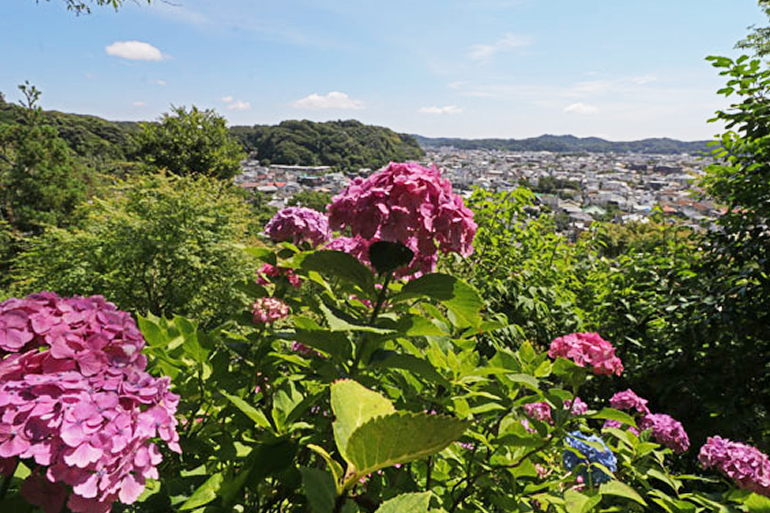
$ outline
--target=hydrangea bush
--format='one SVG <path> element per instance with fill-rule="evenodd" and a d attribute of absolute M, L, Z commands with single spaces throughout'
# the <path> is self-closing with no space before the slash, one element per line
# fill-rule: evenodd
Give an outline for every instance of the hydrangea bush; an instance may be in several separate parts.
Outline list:
<path fill-rule="evenodd" d="M 650 411 L 655 403 L 622 386 L 623 364 L 612 343 L 595 333 L 566 333 L 543 349 L 527 341 L 511 345 L 506 318 L 485 314 L 485 300 L 474 288 L 451 274 L 434 272 L 439 252 L 470 253 L 475 226 L 471 214 L 436 171 L 411 164 L 393 164 L 369 178 L 357 180 L 328 207 L 332 227 L 341 231 L 324 247 L 305 233 L 320 231 L 284 212 L 267 232 L 282 243 L 249 251 L 266 263 L 259 276 L 242 286 L 254 299 L 242 316 L 207 332 L 186 318 L 139 317 L 140 335 L 131 319 L 97 298 L 60 299 L 48 294 L 4 303 L 0 323 L 0 346 L 4 351 L 0 387 L 0 465 L 6 497 L 23 494 L 50 512 L 59 511 L 66 495 L 71 511 L 105 511 L 118 500 L 126 511 L 386 513 L 554 512 L 761 512 L 768 508 L 767 457 L 755 449 L 714 436 L 699 452 L 703 475 L 679 475 L 675 469 L 695 459 L 684 426 L 664 413 Z M 170 376 L 176 399 L 166 378 L 155 379 L 144 371 L 148 360 L 154 373 Z M 156 439 L 163 440 L 170 451 L 161 464 Z"/>

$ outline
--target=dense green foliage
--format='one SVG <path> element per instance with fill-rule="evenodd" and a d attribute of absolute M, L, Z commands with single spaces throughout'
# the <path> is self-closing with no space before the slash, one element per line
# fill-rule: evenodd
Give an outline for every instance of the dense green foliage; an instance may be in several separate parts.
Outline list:
<path fill-rule="evenodd" d="M 303 121 L 285 121 L 275 126 L 256 125 L 252 127 L 240 126 L 231 128 L 232 132 L 249 152 L 256 152 L 258 159 L 266 164 L 306 165 L 313 166 L 325 165 L 344 170 L 357 171 L 361 168 L 379 169 L 390 161 L 419 160 L 425 154 L 412 136 L 398 134 L 387 128 L 366 125 L 354 120 L 318 123 L 305 120 Z"/>
<path fill-rule="evenodd" d="M 20 87 L 26 98 L 26 103 L 22 110 L 20 120 L 12 124 L 0 124 L 0 217 L 22 232 L 39 232 L 44 225 L 62 226 L 67 223 L 76 205 L 86 197 L 93 187 L 90 170 L 78 162 L 63 139 L 59 138 L 55 128 L 48 124 L 37 104 L 41 93 L 26 83 Z"/>
<path fill-rule="evenodd" d="M 225 119 L 212 110 L 201 111 L 194 105 L 189 111 L 183 107 L 172 107 L 171 112 L 164 114 L 159 123 L 141 123 L 142 132 L 137 137 L 138 148 L 137 157 L 144 163 L 158 170 L 165 170 L 178 175 L 196 174 L 221 178 L 231 178 L 240 172 L 240 163 L 246 156 L 238 143 L 228 132 Z"/>
<path fill-rule="evenodd" d="M 513 139 L 478 139 L 442 138 L 429 138 L 415 135 L 416 140 L 425 147 L 434 147 L 449 146 L 467 150 L 482 149 L 506 151 L 543 151 L 577 153 L 584 152 L 592 152 L 601 153 L 605 152 L 661 154 L 678 154 L 682 153 L 701 154 L 707 151 L 707 141 L 684 142 L 666 138 L 656 138 L 624 142 L 614 142 L 595 137 L 581 138 L 569 135 L 562 136 L 546 135 L 533 138 L 519 140 Z"/>
<path fill-rule="evenodd" d="M 106 197 L 81 206 L 78 224 L 68 229 L 51 229 L 28 242 L 29 246 L 19 257 L 14 272 L 18 279 L 15 288 L 18 294 L 40 290 L 52 290 L 64 295 L 84 295 L 101 294 L 121 307 L 132 312 L 165 315 L 176 313 L 194 316 L 205 323 L 219 322 L 243 308 L 241 295 L 236 288 L 237 284 L 254 274 L 254 268 L 238 245 L 243 242 L 248 231 L 248 209 L 228 185 L 206 177 L 181 177 L 155 175 L 138 177 L 116 184 Z"/>
<path fill-rule="evenodd" d="M 326 206 L 331 203 L 332 195 L 329 193 L 310 190 L 303 190 L 293 195 L 287 202 L 288 206 L 296 206 L 310 208 L 320 212 L 326 212 Z"/>

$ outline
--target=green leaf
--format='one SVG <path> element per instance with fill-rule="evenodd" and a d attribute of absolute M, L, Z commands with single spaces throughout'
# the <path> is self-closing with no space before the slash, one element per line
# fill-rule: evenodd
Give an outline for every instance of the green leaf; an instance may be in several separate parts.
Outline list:
<path fill-rule="evenodd" d="M 187 510 L 194 509 L 209 503 L 217 498 L 217 494 L 223 482 L 224 478 L 222 473 L 218 473 L 213 475 L 207 480 L 197 489 L 195 491 L 180 508 L 182 510 Z"/>
<path fill-rule="evenodd" d="M 341 318 L 326 305 L 322 302 L 318 302 L 318 306 L 325 318 L 332 332 L 343 332 L 352 331 L 365 332 L 383 335 L 394 334 L 393 330 L 378 328 L 367 325 L 353 323 Z"/>
<path fill-rule="evenodd" d="M 588 496 L 575 490 L 567 490 L 564 494 L 565 506 L 567 513 L 586 513 L 592 509 L 597 504 L 601 501 L 601 495 Z"/>
<path fill-rule="evenodd" d="M 439 273 L 434 273 L 423 276 L 406 284 L 400 293 L 393 297 L 392 301 L 400 301 L 422 297 L 428 297 L 442 303 L 449 311 L 453 313 L 461 327 L 479 327 L 481 323 L 480 311 L 483 306 L 483 302 L 477 291 L 472 287 L 464 282 L 452 276 Z"/>
<path fill-rule="evenodd" d="M 770 498 L 764 497 L 759 495 L 753 492 L 744 502 L 744 504 L 748 509 L 750 513 L 770 513 Z"/>
<path fill-rule="evenodd" d="M 601 494 L 608 495 L 612 495 L 626 498 L 634 501 L 646 507 L 647 505 L 643 498 L 634 489 L 623 483 L 617 480 L 613 480 L 606 483 L 601 484 L 599 490 Z"/>
<path fill-rule="evenodd" d="M 276 426 L 277 430 L 283 434 L 287 426 L 287 420 L 295 409 L 301 404 L 304 398 L 302 394 L 298 391 L 292 382 L 288 382 L 288 384 L 283 387 L 274 394 L 273 399 L 273 408 L 271 414 Z"/>
<path fill-rule="evenodd" d="M 372 244 L 369 248 L 369 258 L 377 273 L 381 275 L 395 270 L 410 263 L 414 257 L 414 252 L 403 244 L 397 242 L 379 241 Z"/>
<path fill-rule="evenodd" d="M 302 475 L 303 488 L 312 512 L 315 513 L 333 513 L 336 497 L 336 486 L 333 478 L 330 473 L 318 469 L 306 468 L 302 468 L 300 471 Z"/>
<path fill-rule="evenodd" d="M 469 426 L 468 422 L 447 416 L 405 412 L 396 412 L 373 418 L 355 430 L 348 439 L 346 450 L 346 460 L 355 467 L 357 476 L 363 476 L 398 463 L 402 464 L 422 458 L 440 451 L 459 438 Z"/>
<path fill-rule="evenodd" d="M 428 319 L 417 315 L 409 314 L 399 318 L 395 327 L 398 332 L 408 337 L 427 336 L 446 336 L 449 334 Z"/>
<path fill-rule="evenodd" d="M 220 391 L 232 404 L 251 419 L 257 425 L 265 429 L 272 431 L 272 426 L 264 413 L 249 404 L 241 398 L 227 393 L 223 391 Z"/>
<path fill-rule="evenodd" d="M 331 275 L 358 286 L 362 291 L 370 296 L 374 296 L 374 277 L 371 271 L 354 257 L 346 253 L 339 251 L 331 251 L 324 250 L 311 253 L 305 256 L 302 260 L 300 265 L 303 269 L 315 271 L 323 275 Z"/>
<path fill-rule="evenodd" d="M 412 355 L 405 354 L 401 354 L 391 351 L 378 350 L 372 356 L 369 366 L 371 368 L 394 368 L 408 370 L 429 380 L 448 388 L 451 386 L 450 382 L 441 375 L 430 362 Z"/>
<path fill-rule="evenodd" d="M 400 495 L 383 503 L 374 513 L 428 513 L 429 504 L 431 496 L 431 492 L 425 492 L 421 493 L 409 493 Z"/>
<path fill-rule="evenodd" d="M 390 401 L 381 395 L 364 387 L 355 381 L 349 380 L 338 380 L 331 385 L 331 404 L 335 419 L 333 426 L 335 441 L 341 455 L 347 460 L 346 450 L 349 438 L 355 430 L 372 418 L 379 415 L 384 415 L 394 412 L 395 408 Z"/>
<path fill-rule="evenodd" d="M 335 483 L 339 483 L 343 476 L 343 471 L 342 467 L 339 462 L 333 459 L 327 451 L 321 447 L 313 444 L 308 444 L 308 448 L 312 450 L 318 454 L 324 459 L 332 473 Z"/>
<path fill-rule="evenodd" d="M 609 408 L 603 408 L 602 410 L 589 416 L 589 418 L 600 419 L 606 419 L 618 421 L 633 427 L 637 427 L 635 421 L 633 417 L 625 413 L 615 409 Z"/>

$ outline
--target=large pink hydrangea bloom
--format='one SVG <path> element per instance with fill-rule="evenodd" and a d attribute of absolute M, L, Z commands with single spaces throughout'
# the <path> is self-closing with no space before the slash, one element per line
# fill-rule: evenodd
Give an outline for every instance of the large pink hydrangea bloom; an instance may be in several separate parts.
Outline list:
<path fill-rule="evenodd" d="M 728 477 L 734 480 L 740 488 L 746 489 L 770 498 L 770 458 L 754 447 L 715 436 L 708 438 L 706 443 L 701 448 L 698 459 L 704 468 L 715 468 Z"/>
<path fill-rule="evenodd" d="M 325 243 L 331 239 L 331 234 L 327 217 L 323 214 L 312 209 L 303 207 L 289 207 L 278 211 L 265 227 L 265 234 L 276 242 L 290 241 L 296 244 L 306 241 L 315 246 Z"/>
<path fill-rule="evenodd" d="M 467 257 L 473 252 L 472 243 L 477 227 L 473 220 L 473 212 L 465 206 L 461 197 L 453 193 L 450 182 L 442 177 L 437 167 L 426 168 L 414 163 L 391 163 L 366 179 L 357 178 L 341 193 L 334 197 L 328 208 L 331 229 L 341 230 L 348 227 L 353 236 L 331 248 L 336 249 L 344 247 L 354 254 L 368 254 L 369 245 L 376 241 L 400 242 L 412 250 L 416 255 L 410 264 L 398 272 L 399 276 L 414 276 L 434 271 L 438 252 L 454 252 Z"/>
<path fill-rule="evenodd" d="M 678 453 L 684 452 L 689 448 L 690 444 L 688 436 L 681 423 L 670 416 L 666 414 L 646 414 L 639 422 L 639 428 L 643 430 L 651 429 L 652 437 L 658 442 Z"/>
<path fill-rule="evenodd" d="M 153 440 L 161 438 L 172 451 L 180 452 L 175 415 L 179 397 L 169 392 L 169 378 L 157 379 L 145 372 L 147 361 L 142 352 L 145 342 L 133 319 L 100 296 L 61 298 L 52 293 L 39 293 L 20 299 L 10 299 L 0 304 L 0 470 L 11 473 L 16 459 L 33 460 L 38 469 L 23 483 L 22 492 L 31 503 L 43 507 L 47 513 L 60 512 L 66 499 L 68 508 L 75 512 L 108 512 L 116 499 L 130 505 L 144 491 L 145 479 L 158 479 L 157 466 L 163 457 Z M 68 499 L 65 485 L 73 490 Z"/>
<path fill-rule="evenodd" d="M 548 353 L 551 358 L 561 357 L 572 360 L 580 367 L 590 366 L 595 374 L 606 375 L 616 374 L 620 376 L 623 370 L 622 362 L 615 354 L 615 348 L 597 333 L 574 333 L 557 338 L 552 342 Z"/>

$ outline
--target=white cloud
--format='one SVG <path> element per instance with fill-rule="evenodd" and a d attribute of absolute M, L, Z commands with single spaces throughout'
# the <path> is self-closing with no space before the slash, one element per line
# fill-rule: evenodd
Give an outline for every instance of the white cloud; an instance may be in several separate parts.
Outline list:
<path fill-rule="evenodd" d="M 346 93 L 338 92 L 330 92 L 326 95 L 322 95 L 315 93 L 296 101 L 292 102 L 293 108 L 314 110 L 333 109 L 356 110 L 364 108 L 364 102 L 350 97 Z"/>
<path fill-rule="evenodd" d="M 234 98 L 231 96 L 225 96 L 221 98 L 221 101 L 225 103 L 229 103 L 233 102 Z"/>
<path fill-rule="evenodd" d="M 159 49 L 145 42 L 137 41 L 116 41 L 105 48 L 106 54 L 130 60 L 155 61 L 162 61 L 165 57 Z"/>
<path fill-rule="evenodd" d="M 135 107 L 141 107 L 146 106 L 146 103 L 142 101 L 136 101 L 131 104 Z"/>
<path fill-rule="evenodd" d="M 653 82 L 657 80 L 657 76 L 650 74 L 632 78 L 631 81 L 636 84 L 641 85 L 647 84 Z"/>
<path fill-rule="evenodd" d="M 166 86 L 167 84 L 168 83 L 164 80 L 156 80 L 155 83 L 160 86 Z"/>
<path fill-rule="evenodd" d="M 435 106 L 423 107 L 417 110 L 418 112 L 427 114 L 442 115 L 446 114 L 450 115 L 455 114 L 459 114 L 463 112 L 463 109 L 454 105 L 449 105 L 441 107 Z"/>
<path fill-rule="evenodd" d="M 564 108 L 564 112 L 570 113 L 585 114 L 590 114 L 594 113 L 598 111 L 598 107 L 594 105 L 587 104 L 580 102 L 574 103 Z"/>
<path fill-rule="evenodd" d="M 244 102 L 240 100 L 231 101 L 227 107 L 228 110 L 234 110 L 241 111 L 250 110 L 251 106 L 250 102 Z"/>
<path fill-rule="evenodd" d="M 503 37 L 493 44 L 476 44 L 471 46 L 467 55 L 472 59 L 481 61 L 489 59 L 499 52 L 512 48 L 525 47 L 532 44 L 532 38 L 526 36 L 522 36 L 511 33 L 506 33 Z"/>

